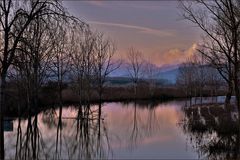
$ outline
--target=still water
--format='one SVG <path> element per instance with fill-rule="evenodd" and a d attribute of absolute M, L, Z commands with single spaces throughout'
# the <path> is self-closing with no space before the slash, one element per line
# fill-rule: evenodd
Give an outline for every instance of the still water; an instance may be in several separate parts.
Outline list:
<path fill-rule="evenodd" d="M 194 145 L 200 143 L 193 136 L 189 127 L 190 120 L 186 121 L 187 112 L 182 109 L 186 102 L 180 101 L 170 101 L 172 102 L 160 103 L 105 103 L 100 106 L 96 105 L 91 106 L 89 110 L 83 109 L 83 107 L 71 106 L 60 108 L 47 110 L 35 115 L 23 118 L 18 118 L 13 120 L 13 129 L 5 132 L 5 151 L 7 159 L 27 159 L 31 158 L 48 159 L 98 159 L 102 158 L 131 159 L 191 159 L 206 158 L 207 152 L 200 152 L 201 147 Z M 207 135 L 216 133 L 212 131 L 205 133 Z"/>

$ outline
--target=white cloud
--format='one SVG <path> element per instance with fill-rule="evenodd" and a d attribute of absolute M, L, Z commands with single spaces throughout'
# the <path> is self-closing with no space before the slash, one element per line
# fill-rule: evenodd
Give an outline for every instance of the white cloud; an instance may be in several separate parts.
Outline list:
<path fill-rule="evenodd" d="M 184 62 L 189 58 L 193 56 L 196 52 L 197 44 L 194 43 L 188 48 L 184 50 L 178 48 L 174 48 L 167 50 L 169 51 L 163 52 L 155 52 L 151 54 L 151 59 L 152 63 L 153 63 L 159 66 L 166 65 L 170 64 L 170 65 L 183 63 Z"/>

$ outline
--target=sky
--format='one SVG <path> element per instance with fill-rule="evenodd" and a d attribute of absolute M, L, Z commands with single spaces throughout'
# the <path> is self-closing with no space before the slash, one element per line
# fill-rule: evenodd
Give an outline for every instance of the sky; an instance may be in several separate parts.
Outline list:
<path fill-rule="evenodd" d="M 87 23 L 95 30 L 102 32 L 116 43 L 117 48 L 116 55 L 117 58 L 126 59 L 127 52 L 130 47 L 134 47 L 143 53 L 145 59 L 158 66 L 179 64 L 194 53 L 201 34 L 200 30 L 192 24 L 182 18 L 181 13 L 182 12 L 179 6 L 179 2 L 171 0 L 160 1 L 117 1 L 109 0 L 101 1 L 103 0 L 94 1 L 76 0 L 74 1 L 64 1 L 64 5 L 70 13 Z"/>

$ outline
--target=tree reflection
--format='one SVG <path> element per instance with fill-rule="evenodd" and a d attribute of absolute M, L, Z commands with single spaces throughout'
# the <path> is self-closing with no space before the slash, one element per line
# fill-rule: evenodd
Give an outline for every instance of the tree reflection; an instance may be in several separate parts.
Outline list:
<path fill-rule="evenodd" d="M 33 117 L 29 116 L 28 115 L 26 132 L 23 132 L 22 130 L 21 121 L 20 117 L 18 120 L 17 135 L 16 148 L 15 159 L 38 159 L 44 155 L 43 150 L 44 152 L 44 145 L 41 133 L 38 126 L 38 115 L 36 115 Z"/>
<path fill-rule="evenodd" d="M 158 121 L 156 113 L 156 108 L 158 103 L 153 103 L 139 102 L 135 101 L 132 105 L 133 113 L 132 119 L 130 123 L 131 127 L 131 131 L 130 135 L 129 144 L 130 149 L 132 150 L 137 147 L 138 143 L 140 143 L 144 137 L 145 138 L 150 137 L 152 134 L 158 131 L 160 127 Z"/>
<path fill-rule="evenodd" d="M 134 105 L 133 117 L 132 126 L 132 131 L 130 137 L 130 148 L 133 149 L 136 145 L 139 137 L 140 138 L 141 136 L 139 130 L 139 125 L 138 127 L 140 119 L 138 118 L 140 118 L 137 113 L 137 107 L 136 102 L 135 100 Z"/>
<path fill-rule="evenodd" d="M 90 105 L 86 105 L 78 108 L 78 113 L 74 123 L 74 126 L 76 123 L 76 126 L 72 127 L 74 131 L 73 131 L 71 136 L 69 137 L 74 137 L 74 139 L 69 139 L 68 152 L 69 159 L 104 159 L 108 158 L 110 150 L 110 146 L 108 138 L 107 129 L 105 125 L 104 120 L 102 116 L 102 107 L 100 103 L 97 109 L 97 107 L 90 107 Z"/>
<path fill-rule="evenodd" d="M 13 148 L 8 148 L 7 158 L 14 159 L 107 159 L 113 157 L 113 152 L 110 144 L 114 144 L 114 147 L 118 147 L 119 141 L 115 142 L 116 138 L 122 142 L 126 142 L 126 147 L 130 147 L 133 151 L 139 144 L 149 140 L 147 139 L 156 136 L 159 132 L 161 122 L 159 118 L 158 112 L 165 114 L 164 110 L 159 109 L 153 104 L 140 105 L 136 102 L 134 103 L 130 103 L 128 107 L 123 112 L 119 113 L 119 116 L 114 119 L 118 121 L 123 119 L 124 122 L 116 126 L 117 130 L 111 128 L 109 132 L 105 117 L 106 116 L 105 107 L 108 106 L 101 103 L 93 105 L 83 103 L 82 105 L 65 107 L 61 106 L 58 108 L 49 109 L 38 114 L 29 113 L 26 118 L 19 116 L 17 120 L 14 122 L 16 130 L 12 133 L 13 140 L 9 141 L 11 147 L 14 146 L 14 151 L 10 150 Z M 127 116 L 123 118 L 122 113 Z M 14 153 L 14 157 L 10 157 L 13 156 L 10 152 Z M 107 112 L 112 111 L 107 108 Z M 106 120 L 115 120 L 110 118 L 109 118 Z M 111 137 L 108 136 L 110 131 Z M 120 125 L 124 123 L 124 127 Z M 120 128 L 123 132 L 119 132 Z M 111 113 L 108 114 L 111 118 Z"/>
<path fill-rule="evenodd" d="M 239 148 L 240 144 L 239 123 L 236 117 L 236 113 L 234 107 L 230 107 L 226 108 L 220 105 L 212 105 L 210 106 L 205 106 L 184 108 L 185 118 L 181 126 L 183 130 L 187 135 L 190 143 L 191 143 L 193 148 L 198 152 L 200 158 L 205 157 L 209 159 L 240 159 Z"/>
<path fill-rule="evenodd" d="M 62 147 L 62 105 L 60 105 L 58 119 L 57 129 L 56 142 L 56 148 L 55 155 L 56 157 L 54 158 L 59 159 L 61 157 Z"/>
<path fill-rule="evenodd" d="M 21 116 L 16 120 L 17 124 L 16 129 L 16 140 L 13 145 L 15 146 L 15 159 L 84 159 L 105 159 L 111 157 L 111 149 L 109 140 L 107 127 L 104 121 L 102 110 L 102 103 L 97 106 L 93 106 L 93 107 L 89 105 L 79 106 L 73 109 L 73 113 L 77 113 L 74 115 L 63 115 L 63 107 L 60 107 L 57 112 L 53 109 L 48 110 L 39 114 L 32 115 L 31 117 L 30 113 L 25 121 Z M 45 131 L 49 129 L 49 133 Z M 14 157 L 9 157 L 12 159 Z"/>
<path fill-rule="evenodd" d="M 147 133 L 149 136 L 153 134 L 152 133 L 156 132 L 159 128 L 160 127 L 157 119 L 156 108 L 157 107 L 153 107 L 151 104 L 148 109 L 147 126 L 146 124 L 147 129 Z"/>

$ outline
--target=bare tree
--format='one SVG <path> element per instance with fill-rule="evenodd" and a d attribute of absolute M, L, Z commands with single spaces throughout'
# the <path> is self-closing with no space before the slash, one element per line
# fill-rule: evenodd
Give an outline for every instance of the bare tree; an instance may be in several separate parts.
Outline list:
<path fill-rule="evenodd" d="M 149 89 L 149 93 L 151 97 L 153 97 L 155 90 L 156 86 L 157 88 L 156 82 L 157 84 L 157 78 L 158 78 L 157 76 L 159 72 L 159 71 L 155 65 L 150 62 L 152 61 L 148 60 L 146 62 L 145 60 L 144 69 L 143 67 L 145 77 L 148 83 Z"/>
<path fill-rule="evenodd" d="M 206 75 L 205 85 L 209 87 L 207 88 L 209 88 L 211 92 L 212 101 L 213 103 L 214 97 L 215 95 L 216 97 L 219 86 L 221 86 L 222 82 L 221 84 L 222 78 L 216 69 L 210 66 L 206 66 L 208 67 L 206 71 L 208 72 L 205 73 Z M 214 99 L 217 100 L 217 97 Z"/>
<path fill-rule="evenodd" d="M 202 45 L 201 43 L 199 51 L 205 56 L 209 63 L 213 64 L 217 68 L 219 72 L 228 84 L 228 92 L 226 100 L 227 105 L 230 101 L 233 87 L 235 92 L 236 98 L 236 103 L 238 107 L 238 110 L 240 110 L 240 99 L 238 82 L 239 66 L 239 27 L 240 23 L 239 16 L 239 2 L 236 0 L 220 0 L 222 1 L 215 0 L 211 1 L 199 0 L 191 1 L 182 1 L 182 7 L 184 11 L 183 16 L 198 26 L 204 33 L 204 40 Z"/>
<path fill-rule="evenodd" d="M 114 61 L 113 58 L 114 55 L 116 50 L 115 44 L 108 39 L 106 39 L 102 33 L 97 33 L 96 36 L 96 40 L 94 50 L 94 71 L 95 71 L 94 75 L 96 79 L 96 85 L 100 101 L 102 100 L 102 96 L 104 88 L 104 84 L 106 81 L 107 76 L 112 72 L 120 67 L 121 63 L 121 61 Z"/>
<path fill-rule="evenodd" d="M 72 62 L 71 69 L 71 78 L 73 81 L 73 90 L 78 94 L 79 98 L 80 106 L 81 106 L 83 100 L 89 102 L 91 94 L 91 90 L 94 79 L 93 80 L 94 70 L 94 59 L 93 55 L 95 42 L 95 38 L 89 28 L 83 31 L 81 31 L 77 32 L 77 36 L 75 42 L 75 47 L 73 52 L 71 56 L 71 64 Z"/>
<path fill-rule="evenodd" d="M 53 57 L 51 70 L 53 75 L 51 76 L 56 77 L 58 86 L 58 97 L 59 105 L 62 106 L 62 101 L 63 101 L 62 97 L 62 93 L 64 82 L 66 83 L 69 78 L 70 73 L 69 75 L 71 64 L 71 57 L 75 49 L 74 41 L 75 41 L 74 35 L 77 27 L 80 31 L 85 25 L 83 22 L 82 24 L 66 22 L 59 22 L 59 23 L 55 31 L 56 37 L 54 40 L 54 44 Z"/>
<path fill-rule="evenodd" d="M 140 78 L 142 75 L 142 69 L 143 63 L 142 52 L 139 51 L 132 47 L 130 48 L 129 49 L 127 53 L 128 63 L 128 64 L 127 68 L 132 81 L 134 84 L 134 94 L 136 97 L 137 91 L 137 86 L 139 82 Z"/>
<path fill-rule="evenodd" d="M 193 77 L 194 83 L 193 87 L 195 99 L 195 104 L 197 101 L 197 97 L 201 96 L 200 97 L 200 100 L 202 104 L 203 91 L 206 84 L 206 75 L 209 70 L 209 68 L 205 65 L 204 61 L 203 56 L 197 53 L 196 53 L 188 60 L 193 66 L 193 71 L 194 75 Z"/>
<path fill-rule="evenodd" d="M 8 70 L 14 59 L 16 51 L 18 47 L 19 42 L 23 34 L 32 21 L 38 17 L 42 17 L 47 15 L 52 16 L 58 14 L 64 15 L 63 8 L 58 1 L 47 0 L 43 1 L 42 0 L 30 1 L 23 1 L 5 0 L 0 1 L 0 15 L 1 13 L 0 22 L 0 35 L 2 36 L 1 55 L 1 59 L 0 63 L 1 68 L 0 72 L 1 80 L 1 95 L 0 100 L 1 98 L 0 113 L 0 147 L 1 159 L 4 159 L 4 149 L 3 126 L 3 115 L 2 113 L 5 106 L 5 98 L 6 78 Z"/>
<path fill-rule="evenodd" d="M 56 156 L 60 156 L 57 154 L 58 152 L 58 144 L 60 139 L 60 146 L 62 142 L 62 126 L 63 128 L 62 121 L 62 115 L 63 99 L 62 92 L 64 88 L 64 84 L 67 84 L 69 78 L 69 74 L 71 66 L 71 56 L 75 50 L 74 41 L 74 34 L 75 28 L 81 29 L 81 27 L 84 27 L 84 23 L 80 24 L 71 23 L 67 22 L 59 22 L 59 23 L 55 31 L 56 35 L 57 35 L 55 39 L 54 40 L 53 59 L 51 63 L 52 64 L 53 64 L 51 67 L 51 71 L 53 75 L 53 77 L 56 77 L 57 83 L 58 102 L 59 108 L 59 117 L 57 126 L 57 130 L 56 147 Z M 61 153 L 61 146 L 60 148 L 60 155 Z"/>
<path fill-rule="evenodd" d="M 177 82 L 176 82 L 178 86 L 179 86 L 181 90 L 185 92 L 185 94 L 189 99 L 190 97 L 190 105 L 192 105 L 192 98 L 194 95 L 194 77 L 195 79 L 194 75 L 195 73 L 194 69 L 195 70 L 194 66 L 195 64 L 190 61 L 187 62 L 182 64 L 179 68 L 179 72 L 177 78 Z"/>

